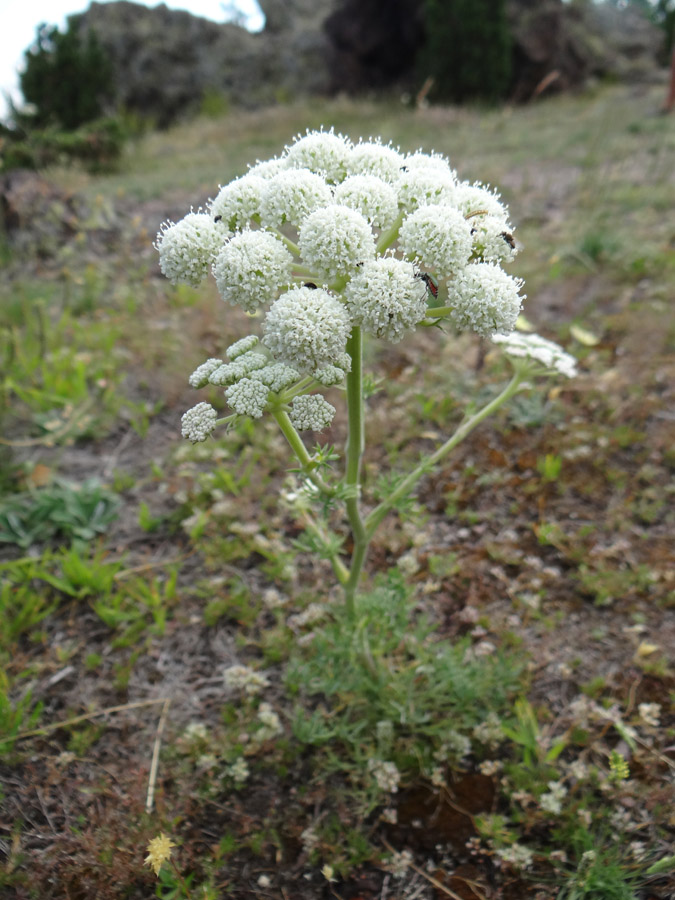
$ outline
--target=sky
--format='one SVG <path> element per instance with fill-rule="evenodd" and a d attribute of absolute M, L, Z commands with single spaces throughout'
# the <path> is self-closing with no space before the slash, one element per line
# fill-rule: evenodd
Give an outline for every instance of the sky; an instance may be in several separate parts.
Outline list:
<path fill-rule="evenodd" d="M 17 72 L 23 61 L 23 54 L 35 38 L 37 26 L 43 22 L 59 26 L 60 30 L 65 30 L 67 15 L 85 11 L 90 5 L 89 0 L 0 0 L 0 119 L 7 114 L 6 93 L 10 94 L 16 102 L 21 100 Z M 261 30 L 265 21 L 255 0 L 236 0 L 230 3 L 219 0 L 163 0 L 169 8 L 186 10 L 196 15 L 218 22 L 225 22 L 233 17 L 225 11 L 236 7 L 246 18 L 245 23 L 250 30 Z M 156 0 L 135 0 L 149 7 L 160 5 Z"/>

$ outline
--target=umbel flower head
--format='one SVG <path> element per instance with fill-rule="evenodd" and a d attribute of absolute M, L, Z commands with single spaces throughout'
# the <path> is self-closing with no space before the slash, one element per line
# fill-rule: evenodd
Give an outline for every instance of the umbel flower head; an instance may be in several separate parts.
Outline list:
<path fill-rule="evenodd" d="M 177 223 L 167 222 L 161 226 L 155 246 L 159 254 L 161 272 L 174 284 L 184 282 L 196 287 L 206 277 L 211 264 L 228 233 L 208 215 L 201 213 L 190 213 Z"/>
<path fill-rule="evenodd" d="M 264 342 L 276 358 L 303 373 L 312 373 L 329 365 L 335 365 L 344 352 L 352 324 L 347 310 L 335 296 L 320 288 L 314 289 L 303 286 L 292 289 L 277 300 L 269 310 L 264 326 L 265 335 Z"/>
<path fill-rule="evenodd" d="M 259 305 L 266 305 L 276 299 L 282 287 L 290 281 L 292 268 L 292 256 L 280 240 L 270 233 L 260 230 L 246 230 L 232 237 L 221 249 L 213 266 L 213 272 L 220 295 L 227 303 L 240 306 L 251 314 Z"/>
<path fill-rule="evenodd" d="M 206 212 L 190 212 L 181 222 L 163 224 L 157 239 L 161 271 L 172 281 L 197 285 L 211 271 L 222 299 L 252 315 L 264 314 L 260 347 L 252 334 L 197 366 L 189 378 L 191 387 L 219 386 L 235 416 L 287 412 L 298 428 L 324 429 L 332 417 L 329 401 L 310 393 L 318 387 L 339 388 L 352 368 L 346 345 L 355 327 L 380 340 L 396 343 L 419 326 L 441 322 L 487 337 L 512 333 L 522 304 L 521 282 L 502 268 L 513 260 L 517 249 L 506 205 L 496 191 L 480 183 L 461 182 L 446 156 L 421 150 L 407 154 L 375 137 L 355 142 L 328 129 L 298 135 L 277 158 L 257 162 L 243 175 L 221 187 Z M 192 441 L 203 441 L 215 428 L 216 410 L 208 404 L 199 404 L 183 416 L 182 433 Z M 506 351 L 545 363 L 543 347 L 513 343 Z M 563 357 L 549 354 L 553 368 L 573 370 Z"/>

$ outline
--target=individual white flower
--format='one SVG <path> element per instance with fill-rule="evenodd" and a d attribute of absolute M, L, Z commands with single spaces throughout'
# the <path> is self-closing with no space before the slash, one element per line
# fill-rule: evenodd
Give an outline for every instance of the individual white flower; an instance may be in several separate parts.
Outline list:
<path fill-rule="evenodd" d="M 249 167 L 248 174 L 257 176 L 266 179 L 272 178 L 287 167 L 288 163 L 286 158 L 275 158 L 263 161 L 258 160 L 255 164 Z"/>
<path fill-rule="evenodd" d="M 228 303 L 239 306 L 249 313 L 254 312 L 258 306 L 270 303 L 277 297 L 281 288 L 291 280 L 293 258 L 282 242 L 270 233 L 260 230 L 245 230 L 228 241 L 220 251 L 213 266 L 213 272 L 220 295 Z"/>
<path fill-rule="evenodd" d="M 515 257 L 517 250 L 510 228 L 504 219 L 488 215 L 470 220 L 473 243 L 473 257 L 481 261 L 499 263 L 512 261 Z"/>
<path fill-rule="evenodd" d="M 205 441 L 208 436 L 212 433 L 216 426 L 217 412 L 210 404 L 202 402 L 185 412 L 181 419 L 181 430 L 182 436 L 187 438 L 194 443 Z"/>
<path fill-rule="evenodd" d="M 549 791 L 541 795 L 540 800 L 540 804 L 542 809 L 554 815 L 560 815 L 562 808 L 562 801 L 567 794 L 567 790 L 561 782 L 556 782 L 552 781 L 548 783 Z"/>
<path fill-rule="evenodd" d="M 371 140 L 367 141 L 361 141 L 353 147 L 349 155 L 347 166 L 350 175 L 372 175 L 391 183 L 397 181 L 403 162 L 403 156 L 399 151 L 388 145 L 384 145 L 378 140 Z"/>
<path fill-rule="evenodd" d="M 273 363 L 262 368 L 253 373 L 251 377 L 256 380 L 260 381 L 276 393 L 278 393 L 298 381 L 300 377 L 300 373 L 296 369 L 282 363 Z"/>
<path fill-rule="evenodd" d="M 296 287 L 283 295 L 271 306 L 264 323 L 265 336 L 264 343 L 276 358 L 292 366 L 302 373 L 311 373 L 328 365 L 334 365 L 345 351 L 346 343 L 351 330 L 351 323 L 348 312 L 336 298 L 323 289 L 312 289 L 305 287 Z"/>
<path fill-rule="evenodd" d="M 457 210 L 447 206 L 437 205 L 427 205 L 419 208 L 403 221 L 399 236 L 399 245 L 406 255 L 420 260 L 421 264 L 445 278 L 450 277 L 466 266 L 472 251 L 471 226 Z"/>
<path fill-rule="evenodd" d="M 347 285 L 345 292 L 347 307 L 354 323 L 363 327 L 366 332 L 393 342 L 399 342 L 407 332 L 424 319 L 427 311 L 426 286 L 422 280 L 416 277 L 415 267 L 411 263 L 391 257 L 381 257 L 365 263 Z"/>
<path fill-rule="evenodd" d="M 210 358 L 204 363 L 197 367 L 189 377 L 188 382 L 190 386 L 196 389 L 204 387 L 209 381 L 209 376 L 219 367 L 223 364 L 223 360 L 216 358 Z"/>
<path fill-rule="evenodd" d="M 225 352 L 226 356 L 233 361 L 254 348 L 259 342 L 259 338 L 255 335 L 248 335 L 228 347 Z"/>
<path fill-rule="evenodd" d="M 263 225 L 276 228 L 288 222 L 298 227 L 311 212 L 332 202 L 331 189 L 321 176 L 305 168 L 293 168 L 283 170 L 268 180 L 262 198 L 260 208 L 261 221 Z"/>
<path fill-rule="evenodd" d="M 361 263 L 374 257 L 375 253 L 375 245 L 373 233 L 365 218 L 355 210 L 336 204 L 332 204 L 314 212 L 306 218 L 299 231 L 299 243 L 302 256 L 306 264 L 323 277 L 330 281 L 340 277 L 352 274 Z"/>
<path fill-rule="evenodd" d="M 206 740 L 208 736 L 208 731 L 206 725 L 202 722 L 193 721 L 188 724 L 185 729 L 183 735 L 184 738 L 189 741 L 193 741 L 197 742 Z"/>
<path fill-rule="evenodd" d="M 279 717 L 272 707 L 269 703 L 263 702 L 258 709 L 258 718 L 263 727 L 257 733 L 258 740 L 267 740 L 283 732 L 283 728 Z"/>
<path fill-rule="evenodd" d="M 464 215 L 475 219 L 483 215 L 489 215 L 508 222 L 508 209 L 502 201 L 498 193 L 479 183 L 471 184 L 467 182 L 462 182 L 456 185 L 453 199 L 453 203 Z"/>
<path fill-rule="evenodd" d="M 491 337 L 498 333 L 507 333 L 513 331 L 522 307 L 522 298 L 519 293 L 523 282 L 508 275 L 499 267 L 491 263 L 476 263 L 466 267 L 449 287 L 449 304 L 454 308 L 449 318 L 459 330 L 472 330 L 484 337 Z"/>
<path fill-rule="evenodd" d="M 473 728 L 473 735 L 477 740 L 486 745 L 491 749 L 495 749 L 503 739 L 504 735 L 502 724 L 498 716 L 494 712 L 490 712 L 484 721 L 480 723 Z"/>
<path fill-rule="evenodd" d="M 433 754 L 435 759 L 442 761 L 446 761 L 447 759 L 460 760 L 469 755 L 471 751 L 471 743 L 469 738 L 454 730 L 450 730 L 446 735 L 441 747 Z"/>
<path fill-rule="evenodd" d="M 232 689 L 243 689 L 248 695 L 255 695 L 260 693 L 263 689 L 269 685 L 269 681 L 266 677 L 247 666 L 239 665 L 234 665 L 225 669 L 223 675 L 225 684 Z"/>
<path fill-rule="evenodd" d="M 247 415 L 253 418 L 259 418 L 263 415 L 270 391 L 262 382 L 249 378 L 243 378 L 226 389 L 225 395 L 228 403 L 233 410 L 241 415 Z"/>
<path fill-rule="evenodd" d="M 210 211 L 214 218 L 220 216 L 227 227 L 232 231 L 240 230 L 248 226 L 251 219 L 259 214 L 261 198 L 266 189 L 267 181 L 258 175 L 248 174 L 233 181 L 221 188 L 218 194 L 211 204 Z"/>
<path fill-rule="evenodd" d="M 390 793 L 397 793 L 400 780 L 400 773 L 394 762 L 388 762 L 377 759 L 370 759 L 368 763 L 368 770 L 374 777 L 378 785 L 381 789 Z"/>
<path fill-rule="evenodd" d="M 336 365 L 329 365 L 315 372 L 313 377 L 324 386 L 329 387 L 339 384 L 344 380 L 345 372 L 343 368 L 341 368 Z"/>
<path fill-rule="evenodd" d="M 320 432 L 330 425 L 337 410 L 319 394 L 297 396 L 293 401 L 290 414 L 291 423 L 299 430 L 309 430 Z"/>
<path fill-rule="evenodd" d="M 530 868 L 534 860 L 534 854 L 530 849 L 517 843 L 513 843 L 510 847 L 497 849 L 496 854 L 499 858 L 508 863 L 517 869 L 526 869 Z"/>
<path fill-rule="evenodd" d="M 455 183 L 451 172 L 439 172 L 433 168 L 415 168 L 409 170 L 407 169 L 401 172 L 395 186 L 397 191 L 399 204 L 407 212 L 413 212 L 420 207 L 430 205 L 454 205 Z"/>
<path fill-rule="evenodd" d="M 401 851 L 394 851 L 387 861 L 387 870 L 397 879 L 402 879 L 406 874 L 413 861 L 413 854 L 408 849 Z"/>
<path fill-rule="evenodd" d="M 360 213 L 370 224 L 378 228 L 385 228 L 392 224 L 398 213 L 398 202 L 396 193 L 390 184 L 373 175 L 354 175 L 349 177 L 335 189 L 335 202 L 353 209 Z"/>
<path fill-rule="evenodd" d="M 250 774 L 249 768 L 247 762 L 243 757 L 239 757 L 234 763 L 227 767 L 227 773 L 233 780 L 237 784 L 242 784 L 246 782 Z"/>
<path fill-rule="evenodd" d="M 339 182 L 345 177 L 351 144 L 347 138 L 341 135 L 336 135 L 332 129 L 328 131 L 309 131 L 303 136 L 298 136 L 293 144 L 286 149 L 286 157 L 289 166 L 296 168 L 306 168 L 313 172 L 321 175 L 333 184 Z"/>
<path fill-rule="evenodd" d="M 268 358 L 263 354 L 250 351 L 241 355 L 231 363 L 224 364 L 213 370 L 209 376 L 209 383 L 220 386 L 229 385 L 242 378 L 246 377 L 263 368 L 268 364 Z"/>
<path fill-rule="evenodd" d="M 155 246 L 159 254 L 159 262 L 162 273 L 174 284 L 181 282 L 196 286 L 206 277 L 211 264 L 228 233 L 224 227 L 214 222 L 211 216 L 203 213 L 190 213 L 177 223 L 167 222 L 161 225 Z"/>
<path fill-rule="evenodd" d="M 661 705 L 657 703 L 640 703 L 638 707 L 639 716 L 645 724 L 654 727 L 658 727 L 660 723 Z"/>
<path fill-rule="evenodd" d="M 547 368 L 569 377 L 575 377 L 577 373 L 577 359 L 566 352 L 557 344 L 533 333 L 526 334 L 518 332 L 513 332 L 509 334 L 496 334 L 491 337 L 492 341 L 497 344 L 508 354 L 512 356 L 528 358 L 538 361 Z"/>

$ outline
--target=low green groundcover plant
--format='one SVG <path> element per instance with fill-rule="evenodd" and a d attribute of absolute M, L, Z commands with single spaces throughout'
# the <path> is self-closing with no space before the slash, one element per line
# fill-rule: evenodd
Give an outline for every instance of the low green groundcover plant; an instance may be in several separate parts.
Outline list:
<path fill-rule="evenodd" d="M 78 486 L 62 480 L 56 480 L 51 484 L 42 488 L 9 495 L 0 501 L 0 543 L 11 543 L 25 549 L 37 543 L 49 541 L 57 537 L 75 543 L 89 541 L 106 532 L 109 526 L 117 517 L 120 501 L 116 495 L 95 481 L 88 481 Z"/>
<path fill-rule="evenodd" d="M 182 416 L 182 435 L 194 442 L 206 440 L 218 426 L 234 427 L 240 420 L 273 416 L 298 461 L 298 485 L 291 498 L 307 526 L 302 546 L 330 562 L 352 618 L 369 545 L 381 521 L 409 495 L 417 483 L 478 425 L 529 384 L 534 375 L 576 374 L 575 360 L 555 344 L 536 335 L 515 333 L 522 304 L 522 282 L 503 270 L 517 252 L 507 209 L 497 193 L 482 185 L 461 182 L 444 157 L 419 151 L 408 155 L 375 139 L 354 143 L 332 131 L 319 131 L 299 136 L 280 157 L 255 164 L 246 174 L 223 187 L 205 212 L 191 212 L 177 223 L 164 223 L 157 238 L 161 269 L 171 281 L 198 285 L 211 270 L 223 300 L 253 314 L 266 308 L 261 337 L 253 333 L 225 349 L 224 358 L 209 358 L 188 377 L 192 387 L 223 386 L 232 414 L 220 419 L 212 405 L 202 401 Z M 513 364 L 513 378 L 484 407 L 468 409 L 456 432 L 405 476 L 392 478 L 389 493 L 365 515 L 362 506 L 361 472 L 365 441 L 363 335 L 396 344 L 417 328 L 448 326 L 459 331 L 472 331 L 502 348 Z M 320 391 L 341 388 L 347 405 L 348 432 L 343 470 L 334 471 L 339 457 L 332 446 L 318 446 L 310 454 L 300 432 L 321 432 L 331 424 L 336 410 Z M 344 508 L 351 533 L 351 552 L 345 556 L 345 536 L 332 528 L 335 507 Z"/>

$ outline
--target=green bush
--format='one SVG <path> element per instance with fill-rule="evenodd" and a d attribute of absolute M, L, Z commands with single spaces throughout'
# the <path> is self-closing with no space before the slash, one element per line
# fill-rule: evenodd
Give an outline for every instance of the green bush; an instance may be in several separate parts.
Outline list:
<path fill-rule="evenodd" d="M 102 117 L 113 94 L 113 71 L 111 62 L 93 31 L 83 38 L 71 17 L 65 34 L 56 28 L 45 24 L 38 25 L 36 41 L 25 53 L 25 69 L 20 75 L 20 87 L 26 102 L 35 106 L 30 115 L 31 124 L 39 128 L 55 126 L 68 132 Z"/>
<path fill-rule="evenodd" d="M 424 15 L 426 40 L 418 59 L 418 66 L 421 78 L 434 78 L 433 94 L 439 99 L 457 102 L 472 100 L 498 101 L 508 93 L 511 75 L 511 35 L 507 20 L 505 0 L 424 0 Z"/>

